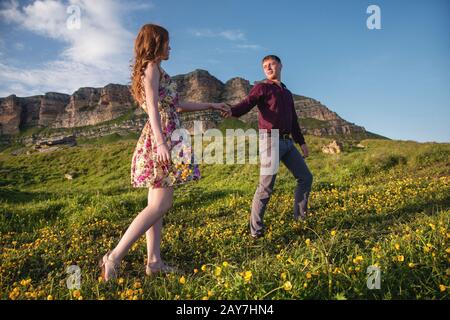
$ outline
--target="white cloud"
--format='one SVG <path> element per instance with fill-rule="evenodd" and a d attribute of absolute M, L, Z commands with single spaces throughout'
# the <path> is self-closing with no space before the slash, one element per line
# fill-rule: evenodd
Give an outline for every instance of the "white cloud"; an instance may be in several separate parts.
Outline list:
<path fill-rule="evenodd" d="M 126 10 L 133 11 L 140 10 L 138 11 L 153 9 L 155 8 L 155 5 L 152 3 L 147 1 L 145 2 L 128 1 L 126 6 L 124 9 Z"/>
<path fill-rule="evenodd" d="M 248 50 L 259 50 L 264 48 L 259 45 L 255 44 L 246 43 L 247 41 L 245 33 L 239 30 L 230 30 L 214 31 L 211 29 L 191 29 L 187 32 L 196 37 L 205 38 L 223 38 L 227 40 L 231 41 L 235 43 L 237 42 L 239 43 L 234 45 L 234 48 Z M 216 47 L 216 51 L 221 52 L 228 52 L 230 49 L 224 50 Z"/>
<path fill-rule="evenodd" d="M 0 9 L 0 16 L 5 22 L 18 26 L 27 31 L 62 42 L 64 46 L 57 60 L 46 62 L 39 66 L 27 69 L 23 69 L 8 65 L 0 60 L 0 81 L 1 95 L 16 93 L 15 91 L 7 92 L 9 90 L 23 89 L 22 94 L 30 93 L 34 94 L 37 89 L 41 93 L 52 91 L 70 93 L 82 86 L 103 86 L 110 82 L 127 82 L 130 74 L 129 64 L 132 54 L 134 35 L 123 26 L 121 22 L 123 13 L 132 10 L 143 10 L 152 8 L 152 4 L 133 1 L 131 5 L 114 0 L 69 0 L 65 2 L 52 0 L 43 0 L 35 1 L 28 5 L 20 7 L 17 1 L 12 0 Z M 66 10 L 71 5 L 79 6 L 80 12 L 80 29 L 71 29 L 67 27 L 67 20 L 71 13 Z"/>
<path fill-rule="evenodd" d="M 122 77 L 126 82 L 125 77 L 129 75 L 126 69 L 125 74 L 117 68 L 109 68 L 95 69 L 85 64 L 75 62 L 60 60 L 49 62 L 39 67 L 26 69 L 10 66 L 0 63 L 0 82 L 4 85 L 0 87 L 0 96 L 4 97 L 14 93 L 19 96 L 23 96 L 41 94 L 51 91 L 71 94 L 80 87 L 98 87 L 103 86 L 110 82 L 118 82 L 113 80 Z M 20 88 L 20 92 L 16 89 Z"/>
<path fill-rule="evenodd" d="M 24 43 L 20 42 L 16 42 L 15 44 L 14 42 L 14 48 L 19 51 L 23 50 L 25 47 Z"/>
<path fill-rule="evenodd" d="M 242 31 L 238 30 L 229 30 L 217 31 L 217 32 L 210 29 L 191 29 L 189 32 L 193 35 L 197 37 L 222 38 L 233 41 L 240 40 L 246 40 L 245 35 Z"/>
<path fill-rule="evenodd" d="M 259 45 L 255 44 L 239 44 L 235 47 L 242 49 L 247 49 L 258 50 L 263 48 Z"/>
<path fill-rule="evenodd" d="M 235 41 L 236 40 L 245 40 L 245 34 L 238 30 L 227 30 L 219 33 L 219 35 L 229 40 Z"/>

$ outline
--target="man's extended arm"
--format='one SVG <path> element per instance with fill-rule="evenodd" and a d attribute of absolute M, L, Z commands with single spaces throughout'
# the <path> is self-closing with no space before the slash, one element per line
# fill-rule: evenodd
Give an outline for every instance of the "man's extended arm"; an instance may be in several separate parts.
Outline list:
<path fill-rule="evenodd" d="M 256 84 L 252 89 L 247 97 L 239 103 L 235 105 L 231 108 L 231 116 L 235 117 L 239 117 L 247 113 L 257 104 L 262 100 L 264 94 L 263 91 L 263 85 L 259 84 Z"/>

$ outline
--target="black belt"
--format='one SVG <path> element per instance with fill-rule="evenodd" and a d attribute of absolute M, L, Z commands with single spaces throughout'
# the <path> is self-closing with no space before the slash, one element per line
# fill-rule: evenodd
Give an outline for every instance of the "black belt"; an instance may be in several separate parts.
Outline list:
<path fill-rule="evenodd" d="M 283 139 L 286 140 L 292 139 L 290 134 L 283 133 L 279 133 L 279 139 Z M 267 136 L 271 136 L 271 132 L 269 131 L 270 132 L 262 133 L 261 133 L 262 135 L 266 134 Z"/>

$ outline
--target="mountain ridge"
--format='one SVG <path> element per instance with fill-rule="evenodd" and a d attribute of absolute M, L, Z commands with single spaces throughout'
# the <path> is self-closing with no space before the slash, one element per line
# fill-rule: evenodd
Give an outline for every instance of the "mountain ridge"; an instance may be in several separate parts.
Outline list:
<path fill-rule="evenodd" d="M 81 87 L 70 95 L 56 92 L 48 92 L 42 95 L 37 95 L 26 97 L 18 97 L 13 94 L 7 97 L 0 98 L 0 135 L 16 135 L 25 129 L 34 127 L 43 128 L 72 128 L 95 125 L 113 120 L 131 112 L 137 117 L 145 115 L 143 110 L 133 100 L 128 85 L 110 83 L 103 87 Z M 194 101 L 223 102 L 234 104 L 246 97 L 253 86 L 248 80 L 240 77 L 233 77 L 224 83 L 212 75 L 207 70 L 197 69 L 189 73 L 176 75 L 171 78 L 177 83 L 180 100 Z M 294 102 L 300 125 L 304 133 L 320 136 L 345 135 L 377 136 L 359 126 L 344 119 L 317 100 L 293 93 Z M 203 120 L 205 129 L 217 127 L 222 120 L 218 112 L 208 110 L 194 113 L 182 113 L 181 117 L 184 125 L 188 130 L 192 129 L 194 120 Z M 257 118 L 257 108 L 253 108 L 249 113 L 241 117 L 240 120 L 255 125 Z"/>

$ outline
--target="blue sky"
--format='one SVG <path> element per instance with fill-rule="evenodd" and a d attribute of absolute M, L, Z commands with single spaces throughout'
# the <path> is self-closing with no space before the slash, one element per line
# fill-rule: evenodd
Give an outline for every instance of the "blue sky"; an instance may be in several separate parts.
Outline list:
<path fill-rule="evenodd" d="M 42 1 L 5 1 L 0 6 L 0 97 L 13 93 L 24 96 L 54 91 L 70 93 L 82 86 L 103 86 L 109 83 L 127 83 L 129 79 L 129 62 L 131 58 L 133 41 L 141 25 L 149 22 L 164 25 L 171 34 L 171 59 L 163 64 L 165 68 L 172 75 L 189 72 L 197 68 L 205 69 L 224 82 L 233 77 L 244 77 L 252 82 L 263 77 L 260 61 L 264 55 L 274 53 L 283 59 L 283 82 L 295 93 L 311 97 L 320 101 L 348 121 L 364 126 L 368 130 L 394 139 L 424 141 L 450 142 L 450 36 L 450 0 L 407 0 L 373 1 L 355 0 L 275 1 L 251 0 L 205 1 L 183 0 L 121 1 L 96 0 Z M 381 8 L 381 30 L 369 30 L 365 24 L 369 15 L 366 10 L 373 3 Z M 72 3 L 80 8 L 81 29 L 68 30 L 66 23 L 68 15 L 67 8 Z"/>

